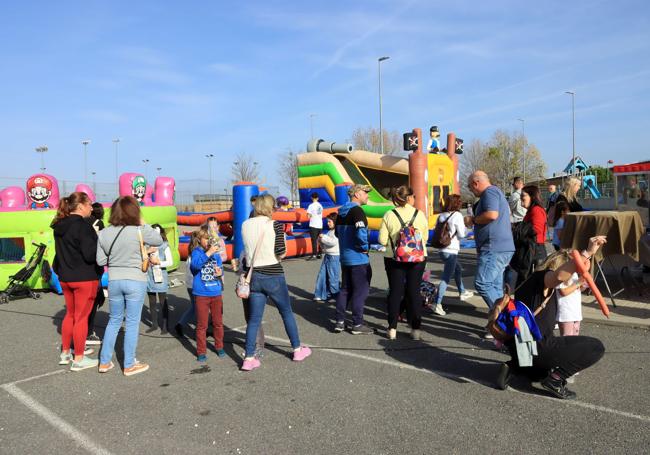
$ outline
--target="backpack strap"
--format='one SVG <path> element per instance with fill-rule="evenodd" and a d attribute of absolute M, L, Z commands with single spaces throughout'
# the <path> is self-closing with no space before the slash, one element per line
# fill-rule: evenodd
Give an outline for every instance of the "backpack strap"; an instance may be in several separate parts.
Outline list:
<path fill-rule="evenodd" d="M 406 225 L 403 220 L 395 208 L 394 210 L 393 208 L 392 213 L 394 213 L 398 220 L 401 226 L 400 225 L 400 229 L 403 229 Z"/>
<path fill-rule="evenodd" d="M 414 213 L 411 219 L 408 224 L 408 226 L 412 226 L 415 220 L 419 210 L 415 209 Z"/>

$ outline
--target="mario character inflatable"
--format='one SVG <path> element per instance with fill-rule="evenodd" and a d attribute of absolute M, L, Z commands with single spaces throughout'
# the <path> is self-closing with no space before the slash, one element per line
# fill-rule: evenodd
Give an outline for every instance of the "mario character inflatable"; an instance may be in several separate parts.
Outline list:
<path fill-rule="evenodd" d="M 37 175 L 31 177 L 27 182 L 26 189 L 27 187 L 27 196 L 31 202 L 28 208 L 35 209 L 49 209 L 54 207 L 48 202 L 52 194 L 53 183 L 47 176 L 41 175 Z"/>
<path fill-rule="evenodd" d="M 146 179 L 142 176 L 139 175 L 134 178 L 132 184 L 132 194 L 138 201 L 142 206 L 146 191 Z"/>

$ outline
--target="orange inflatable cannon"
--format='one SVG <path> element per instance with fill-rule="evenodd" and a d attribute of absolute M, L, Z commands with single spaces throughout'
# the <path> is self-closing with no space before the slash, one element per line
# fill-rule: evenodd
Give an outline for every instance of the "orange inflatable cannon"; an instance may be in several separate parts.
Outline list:
<path fill-rule="evenodd" d="M 573 250 L 571 254 L 578 274 L 583 277 L 599 305 L 603 314 L 609 319 L 609 310 L 605 301 L 601 293 L 596 285 L 587 265 L 585 265 L 584 257 L 577 250 Z"/>

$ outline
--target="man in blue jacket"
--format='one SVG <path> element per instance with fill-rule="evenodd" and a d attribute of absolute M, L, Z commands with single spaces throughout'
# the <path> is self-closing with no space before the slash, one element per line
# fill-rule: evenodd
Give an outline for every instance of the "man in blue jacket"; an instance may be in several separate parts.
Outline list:
<path fill-rule="evenodd" d="M 348 193 L 350 201 L 339 208 L 335 230 L 339 241 L 342 282 L 336 303 L 336 323 L 333 331 L 339 333 L 346 329 L 345 324 L 346 310 L 349 304 L 352 310 L 352 325 L 350 332 L 355 335 L 368 334 L 373 333 L 373 329 L 364 324 L 363 317 L 365 302 L 369 292 L 372 273 L 368 255 L 369 250 L 367 217 L 361 207 L 368 202 L 368 192 L 372 191 L 370 186 L 356 184 L 349 188 Z"/>

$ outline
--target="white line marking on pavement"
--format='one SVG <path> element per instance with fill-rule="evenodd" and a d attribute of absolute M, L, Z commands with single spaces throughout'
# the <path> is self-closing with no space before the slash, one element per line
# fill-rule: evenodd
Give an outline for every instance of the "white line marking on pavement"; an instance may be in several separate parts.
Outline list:
<path fill-rule="evenodd" d="M 10 385 L 14 385 L 38 379 L 55 375 L 63 373 L 64 373 L 68 370 L 62 369 L 58 369 L 60 370 L 53 371 L 39 375 L 7 383 L 0 385 L 0 387 L 2 387 Z"/>
<path fill-rule="evenodd" d="M 71 425 L 17 387 L 16 385 L 11 383 L 2 386 L 2 388 L 35 413 L 41 417 L 62 433 L 70 437 L 82 448 L 93 454 L 109 455 L 112 453 L 95 443 L 86 435 Z"/>
<path fill-rule="evenodd" d="M 400 368 L 415 371 L 441 376 L 453 380 L 461 380 L 467 382 L 490 387 L 492 388 L 493 384 L 486 382 L 472 380 L 464 377 L 433 369 L 422 368 L 389 360 L 380 359 L 343 350 L 337 350 L 326 348 L 321 348 L 307 344 L 309 346 L 322 351 L 344 356 L 351 357 Z M 555 402 L 608 413 L 638 420 L 645 422 L 650 422 L 650 416 L 640 415 L 615 409 L 576 400 L 561 400 L 549 396 L 537 395 L 519 391 L 509 387 L 507 390 L 525 395 L 529 397 L 539 398 L 551 400 Z M 290 342 L 286 339 L 280 338 L 266 335 L 265 338 L 276 341 L 286 343 Z"/>

